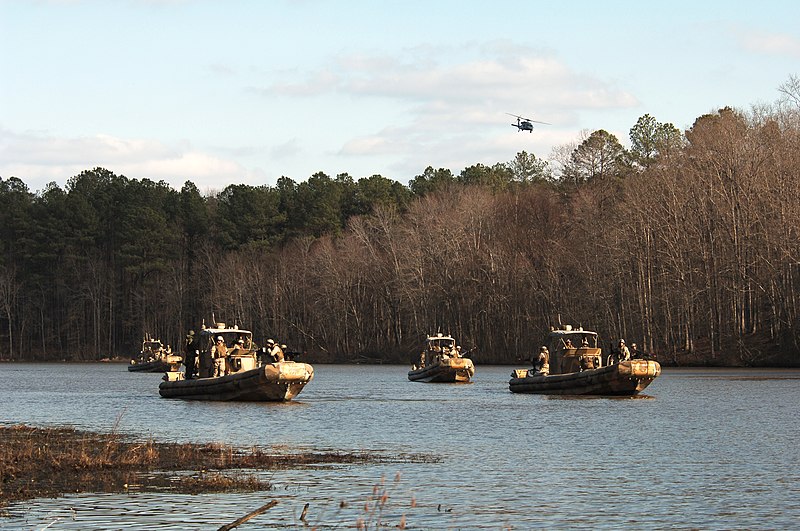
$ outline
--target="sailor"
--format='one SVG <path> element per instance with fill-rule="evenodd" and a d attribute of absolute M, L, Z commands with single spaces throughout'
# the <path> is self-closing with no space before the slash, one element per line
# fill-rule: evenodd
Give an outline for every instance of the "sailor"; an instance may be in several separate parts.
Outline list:
<path fill-rule="evenodd" d="M 441 359 L 449 359 L 451 355 L 451 350 L 449 346 L 445 345 L 442 348 L 441 353 L 440 355 Z"/>
<path fill-rule="evenodd" d="M 225 344 L 223 336 L 217 336 L 215 344 L 211 350 L 211 357 L 213 361 L 213 372 L 212 376 L 216 377 L 225 375 L 226 369 L 227 348 Z"/>
<path fill-rule="evenodd" d="M 198 344 L 196 343 L 194 330 L 189 330 L 189 331 L 186 337 L 184 362 L 185 368 L 185 379 L 191 379 L 194 377 L 196 368 Z"/>
<path fill-rule="evenodd" d="M 240 357 L 245 353 L 244 344 L 244 339 L 240 338 L 236 342 L 231 350 L 228 354 L 226 361 L 226 374 L 229 374 L 235 370 L 241 367 L 240 363 L 241 363 Z"/>
<path fill-rule="evenodd" d="M 268 351 L 274 363 L 275 362 L 280 362 L 284 361 L 284 355 L 282 350 L 280 346 L 272 339 L 267 339 L 267 345 Z"/>
<path fill-rule="evenodd" d="M 155 358 L 152 347 L 149 343 L 144 347 L 142 358 L 147 362 L 153 361 Z"/>
<path fill-rule="evenodd" d="M 589 343 L 587 338 L 584 336 L 582 339 L 581 344 L 581 348 L 587 348 L 589 347 Z"/>
<path fill-rule="evenodd" d="M 596 364 L 596 359 L 594 356 L 584 355 L 579 355 L 580 371 L 594 369 L 596 368 L 595 362 Z"/>
<path fill-rule="evenodd" d="M 532 361 L 534 372 L 533 376 L 545 376 L 549 374 L 549 359 L 550 353 L 546 346 L 542 346 L 538 354 L 534 356 Z"/>
<path fill-rule="evenodd" d="M 630 360 L 631 356 L 630 351 L 626 345 L 624 339 L 620 339 L 618 344 L 619 356 L 619 360 L 622 361 Z"/>
<path fill-rule="evenodd" d="M 240 338 L 234 345 L 232 350 L 230 354 L 231 356 L 236 355 L 241 355 L 244 351 L 244 340 Z"/>
<path fill-rule="evenodd" d="M 275 344 L 274 340 L 270 338 L 266 342 L 266 350 L 267 354 L 271 356 L 272 349 L 274 348 Z"/>

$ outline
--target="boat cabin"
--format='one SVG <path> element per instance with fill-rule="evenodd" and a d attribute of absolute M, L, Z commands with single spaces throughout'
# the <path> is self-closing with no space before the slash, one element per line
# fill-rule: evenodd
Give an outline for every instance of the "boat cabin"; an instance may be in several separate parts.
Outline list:
<path fill-rule="evenodd" d="M 143 342 L 139 358 L 139 362 L 146 362 L 163 359 L 166 355 L 171 354 L 171 349 L 165 349 L 161 341 L 157 339 L 153 339 L 148 337 Z"/>
<path fill-rule="evenodd" d="M 438 334 L 434 336 L 428 336 L 426 339 L 426 345 L 427 357 L 431 360 L 433 356 L 456 357 L 460 357 L 460 347 L 457 346 L 454 338 L 448 335 Z"/>
<path fill-rule="evenodd" d="M 581 327 L 575 328 L 566 324 L 563 328 L 551 329 L 544 343 L 550 353 L 550 374 L 563 374 L 601 367 L 603 362 L 601 349 L 599 346 L 598 333 L 586 330 Z"/>
<path fill-rule="evenodd" d="M 457 346 L 454 338 L 448 335 L 438 334 L 434 336 L 427 336 L 425 347 L 421 354 L 419 366 L 422 367 L 443 359 L 460 357 L 460 347 Z"/>
<path fill-rule="evenodd" d="M 220 322 L 211 327 L 203 326 L 199 333 L 200 349 L 200 368 L 202 377 L 204 372 L 210 369 L 211 352 L 216 342 L 216 337 L 222 337 L 226 347 L 230 373 L 240 372 L 256 368 L 258 364 L 258 353 L 253 342 L 251 331 L 240 329 L 236 326 L 228 327 L 224 322 Z"/>
<path fill-rule="evenodd" d="M 455 339 L 450 336 L 445 336 L 440 333 L 435 336 L 428 336 L 426 340 L 426 349 L 431 352 L 438 352 L 449 351 L 455 348 Z"/>

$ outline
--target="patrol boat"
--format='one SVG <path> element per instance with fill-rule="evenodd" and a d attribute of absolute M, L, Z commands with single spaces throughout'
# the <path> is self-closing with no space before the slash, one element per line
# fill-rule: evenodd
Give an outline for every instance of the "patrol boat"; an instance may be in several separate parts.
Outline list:
<path fill-rule="evenodd" d="M 160 340 L 149 337 L 149 335 L 145 335 L 140 353 L 137 358 L 132 359 L 128 367 L 128 371 L 133 372 L 157 372 L 178 371 L 183 360 L 180 355 L 173 354 L 171 348 L 165 348 Z"/>
<path fill-rule="evenodd" d="M 197 356 L 199 363 L 199 378 L 186 379 L 184 372 L 167 372 L 159 386 L 159 392 L 162 397 L 195 400 L 226 401 L 288 401 L 297 396 L 312 379 L 314 374 L 313 366 L 293 361 L 273 361 L 265 350 L 258 350 L 253 342 L 252 332 L 235 327 L 227 327 L 225 323 L 216 323 L 211 327 L 203 327 L 199 334 L 200 348 Z M 227 356 L 225 362 L 229 372 L 223 376 L 213 377 L 211 352 L 218 337 L 223 339 L 227 348 Z"/>
<path fill-rule="evenodd" d="M 550 353 L 550 373 L 546 375 L 536 374 L 533 370 L 523 369 L 515 370 L 509 383 L 510 392 L 518 393 L 572 395 L 629 396 L 638 394 L 648 386 L 661 372 L 660 364 L 656 361 L 637 358 L 616 362 L 611 355 L 604 359 L 598 344 L 598 336 L 596 332 L 585 330 L 581 328 L 573 329 L 569 324 L 563 328 L 552 329 L 547 336 L 545 343 Z"/>
<path fill-rule="evenodd" d="M 456 341 L 452 336 L 440 334 L 433 336 L 427 336 L 424 350 L 421 354 L 419 366 L 414 365 L 408 373 L 408 379 L 412 381 L 427 382 L 461 383 L 469 382 L 475 372 L 475 368 L 471 359 L 462 356 L 460 346 L 456 346 Z"/>

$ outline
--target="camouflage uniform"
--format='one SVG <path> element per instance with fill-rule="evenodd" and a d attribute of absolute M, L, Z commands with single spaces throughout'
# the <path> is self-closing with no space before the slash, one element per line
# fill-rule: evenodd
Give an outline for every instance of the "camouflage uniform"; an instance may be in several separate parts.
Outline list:
<path fill-rule="evenodd" d="M 211 355 L 213 362 L 213 372 L 212 376 L 216 377 L 225 375 L 226 369 L 225 371 L 226 364 L 227 350 L 224 341 L 221 337 L 217 339 L 216 343 L 211 350 Z"/>
<path fill-rule="evenodd" d="M 546 346 L 542 346 L 539 353 L 535 357 L 533 361 L 534 375 L 538 376 L 541 375 L 549 375 L 549 351 Z"/>
<path fill-rule="evenodd" d="M 283 362 L 285 358 L 284 359 L 284 354 L 282 349 L 281 348 L 278 344 L 275 344 L 272 348 L 270 352 L 271 355 L 273 359 L 277 362 Z"/>
<path fill-rule="evenodd" d="M 621 339 L 619 342 L 619 360 L 622 361 L 630 360 L 631 358 L 630 350 L 628 348 L 625 344 L 624 340 Z"/>
<path fill-rule="evenodd" d="M 267 346 L 268 352 L 271 358 L 272 362 L 280 362 L 284 361 L 284 356 L 283 352 L 278 344 L 272 339 L 267 339 Z"/>

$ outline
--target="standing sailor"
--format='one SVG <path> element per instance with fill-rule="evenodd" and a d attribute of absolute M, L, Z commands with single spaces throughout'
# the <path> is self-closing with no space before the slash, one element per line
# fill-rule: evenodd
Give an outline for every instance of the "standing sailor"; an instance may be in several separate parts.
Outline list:
<path fill-rule="evenodd" d="M 211 348 L 211 357 L 213 361 L 213 377 L 224 376 L 226 371 L 226 366 L 227 348 L 225 344 L 223 336 L 217 336 L 215 345 Z"/>
<path fill-rule="evenodd" d="M 626 361 L 631 359 L 631 355 L 630 351 L 626 345 L 624 339 L 620 339 L 618 344 L 619 350 L 620 361 Z"/>
<path fill-rule="evenodd" d="M 185 368 L 185 379 L 191 379 L 194 377 L 196 369 L 198 344 L 196 342 L 194 330 L 189 330 L 186 339 L 184 362 Z"/>

